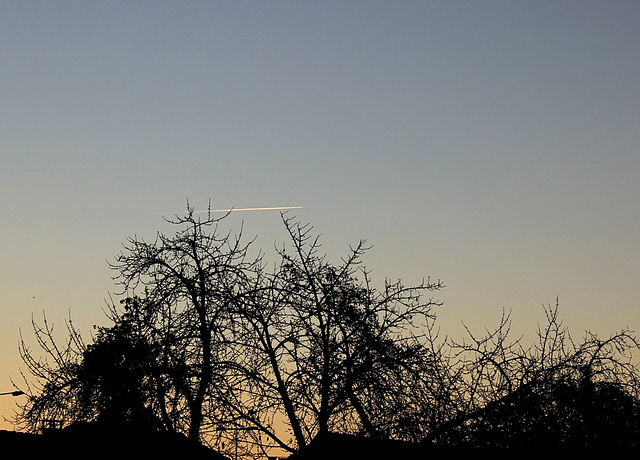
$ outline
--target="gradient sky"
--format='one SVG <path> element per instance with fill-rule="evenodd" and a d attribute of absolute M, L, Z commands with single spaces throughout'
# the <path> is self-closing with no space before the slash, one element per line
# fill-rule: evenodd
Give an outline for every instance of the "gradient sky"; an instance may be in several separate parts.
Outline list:
<path fill-rule="evenodd" d="M 380 284 L 386 276 L 416 283 L 428 276 L 442 279 L 448 287 L 435 296 L 446 303 L 438 313 L 444 334 L 460 337 L 462 320 L 475 330 L 495 326 L 504 310 L 511 310 L 515 329 L 531 337 L 546 305 L 559 298 L 562 317 L 578 339 L 587 328 L 605 335 L 623 328 L 640 329 L 640 4 L 637 0 L 623 1 L 182 1 L 6 1 L 0 2 L 0 281 L 0 392 L 12 390 L 9 377 L 19 378 L 19 328 L 29 340 L 31 316 L 46 312 L 62 335 L 67 314 L 88 334 L 92 324 L 106 324 L 103 301 L 115 288 L 107 265 L 129 235 L 152 237 L 157 230 L 173 232 L 161 217 L 184 210 L 187 197 L 197 209 L 212 207 L 304 206 L 294 213 L 322 234 L 327 253 L 336 258 L 362 237 L 373 246 L 364 261 Z M 246 236 L 255 236 L 267 252 L 285 237 L 277 210 L 235 213 L 228 222 L 234 229 L 243 220 Z M 0 418 L 11 414 L 10 400 L 0 396 Z"/>

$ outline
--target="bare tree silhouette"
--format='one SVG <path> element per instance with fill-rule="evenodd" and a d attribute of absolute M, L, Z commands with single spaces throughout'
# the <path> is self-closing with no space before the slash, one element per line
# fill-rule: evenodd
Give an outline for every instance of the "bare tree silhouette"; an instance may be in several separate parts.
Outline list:
<path fill-rule="evenodd" d="M 186 216 L 167 221 L 179 229 L 171 237 L 159 233 L 153 242 L 130 238 L 112 264 L 122 300 L 108 304 L 111 327 L 101 328 L 88 346 L 69 318 L 65 341 L 57 342 L 45 315 L 42 324 L 32 323 L 41 357 L 22 340 L 19 350 L 27 369 L 23 376 L 26 399 L 15 416 L 17 425 L 34 432 L 46 427 L 68 427 L 87 422 L 181 435 L 207 444 L 230 457 L 268 454 L 275 448 L 291 453 L 305 452 L 328 443 L 370 442 L 373 449 L 439 446 L 513 448 L 539 445 L 576 447 L 603 446 L 637 447 L 640 431 L 640 373 L 633 353 L 640 345 L 631 331 L 625 329 L 604 339 L 589 333 L 577 344 L 560 321 L 558 304 L 545 308 L 546 322 L 538 326 L 536 341 L 527 347 L 521 339 L 510 340 L 510 317 L 505 313 L 497 327 L 477 336 L 469 329 L 463 342 L 441 337 L 435 322 L 435 309 L 442 303 L 427 296 L 445 286 L 438 280 L 412 286 L 386 280 L 379 290 L 361 261 L 369 248 L 360 240 L 337 264 L 329 261 L 311 227 L 281 214 L 287 240 L 269 264 L 261 251 L 250 257 L 251 241 L 245 243 L 242 236 L 220 231 L 220 220 L 209 213 L 199 219 L 188 206 Z"/>
<path fill-rule="evenodd" d="M 399 282 L 386 282 L 381 292 L 373 288 L 369 274 L 360 264 L 366 248 L 362 241 L 336 266 L 319 253 L 319 237 L 311 235 L 311 228 L 282 216 L 290 245 L 277 251 L 277 264 L 269 271 L 260 253 L 251 259 L 241 235 L 219 234 L 219 217 L 196 218 L 191 207 L 185 216 L 168 221 L 179 229 L 172 237 L 160 233 L 152 243 L 131 237 L 111 266 L 116 272 L 115 280 L 122 288 L 122 302 L 110 304 L 109 317 L 115 325 L 99 330 L 95 341 L 87 347 L 70 321 L 67 347 L 58 347 L 48 326 L 33 326 L 39 345 L 54 361 L 39 360 L 23 341 L 23 357 L 32 376 L 42 385 L 32 390 L 18 418 L 33 431 L 49 420 L 58 420 L 61 427 L 80 421 L 105 421 L 137 424 L 183 434 L 196 441 L 203 437 L 222 451 L 265 452 L 273 446 L 292 452 L 333 431 L 364 432 L 371 436 L 387 437 L 394 420 L 380 418 L 380 410 L 370 400 L 396 400 L 407 390 L 397 386 L 405 369 L 421 360 L 424 350 L 420 345 L 423 326 L 434 319 L 432 309 L 441 302 L 421 299 L 422 293 L 443 288 L 442 282 L 427 282 L 410 288 Z M 285 428 L 290 429 L 294 436 L 288 440 Z"/>
<path fill-rule="evenodd" d="M 116 281 L 124 288 L 123 295 L 140 295 L 144 301 L 138 303 L 138 328 L 160 346 L 162 366 L 160 390 L 162 397 L 163 419 L 171 424 L 173 430 L 186 432 L 191 439 L 199 439 L 211 401 L 210 392 L 212 387 L 225 387 L 229 369 L 230 353 L 229 331 L 233 323 L 230 305 L 246 284 L 245 276 L 255 269 L 256 262 L 247 258 L 248 243 L 242 243 L 242 235 L 218 234 L 217 225 L 223 217 L 213 218 L 211 212 L 203 219 L 196 218 L 193 208 L 188 208 L 187 216 L 168 221 L 180 228 L 171 238 L 161 234 L 151 243 L 135 238 L 129 239 L 123 251 L 111 266 L 118 274 Z"/>
<path fill-rule="evenodd" d="M 431 299 L 423 301 L 420 294 L 442 288 L 442 283 L 428 281 L 418 286 L 406 287 L 400 282 L 387 282 L 381 292 L 374 289 L 368 272 L 359 264 L 366 249 L 363 240 L 337 265 L 332 265 L 320 252 L 319 238 L 313 235 L 309 226 L 284 218 L 290 244 L 278 251 L 279 263 L 273 271 L 260 270 L 256 275 L 253 285 L 244 290 L 249 294 L 237 297 L 238 390 L 235 401 L 224 401 L 232 417 L 268 436 L 279 446 L 289 450 L 306 446 L 313 438 L 326 436 L 330 431 L 364 432 L 371 436 L 385 436 L 386 426 L 380 424 L 376 412 L 369 401 L 373 392 L 390 398 L 405 389 L 393 386 L 399 380 L 390 378 L 419 358 L 422 349 L 419 345 L 423 325 L 434 317 L 432 309 L 440 303 Z M 295 445 L 288 444 L 269 428 L 279 417 L 291 428 Z"/>
<path fill-rule="evenodd" d="M 636 448 L 640 439 L 640 375 L 638 364 L 632 353 L 640 346 L 632 332 L 626 329 L 602 339 L 588 332 L 581 343 L 576 344 L 559 318 L 559 308 L 557 302 L 555 306 L 545 308 L 547 324 L 538 327 L 536 344 L 525 349 L 520 340 L 508 341 L 510 324 L 508 316 L 503 316 L 499 326 L 482 337 L 476 337 L 469 331 L 470 342 L 452 344 L 458 359 L 455 366 L 460 377 L 451 388 L 457 395 L 457 408 L 446 421 L 432 428 L 426 436 L 426 441 L 444 444 L 499 447 L 585 447 L 598 446 Z"/>

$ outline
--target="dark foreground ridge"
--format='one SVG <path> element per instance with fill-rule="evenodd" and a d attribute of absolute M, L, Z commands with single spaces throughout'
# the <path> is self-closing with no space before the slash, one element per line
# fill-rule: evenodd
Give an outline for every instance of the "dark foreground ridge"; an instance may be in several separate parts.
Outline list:
<path fill-rule="evenodd" d="M 124 460 L 180 459 L 201 460 L 230 460 L 224 456 L 206 447 L 188 440 L 185 436 L 164 432 L 141 431 L 127 427 L 111 427 L 91 425 L 78 425 L 61 430 L 51 430 L 41 434 L 32 434 L 0 430 L 0 458 L 42 459 L 59 457 L 68 460 L 109 459 Z"/>
<path fill-rule="evenodd" d="M 419 459 L 426 460 L 453 459 L 492 460 L 535 457 L 550 460 L 555 459 L 580 458 L 585 459 L 596 458 L 594 450 L 581 447 L 563 447 L 540 444 L 535 446 L 512 448 L 457 446 L 440 446 L 431 444 L 375 439 L 366 437 L 338 434 L 330 434 L 322 438 L 318 438 L 313 441 L 305 448 L 289 456 L 286 460 L 369 460 L 390 460 Z M 636 458 L 640 450 L 613 446 L 604 449 L 608 457 L 622 455 L 633 455 L 626 458 Z"/>
<path fill-rule="evenodd" d="M 161 432 L 140 432 L 134 429 L 122 428 L 108 428 L 92 424 L 59 430 L 52 430 L 40 435 L 0 430 L 0 458 L 12 458 L 33 459 L 62 457 L 66 460 L 98 460 L 105 459 L 128 460 L 180 459 L 199 460 L 229 460 L 228 458 L 208 448 L 190 441 L 185 436 Z M 474 460 L 489 459 L 494 460 L 543 456 L 548 459 L 583 458 L 593 458 L 594 452 L 587 449 L 540 445 L 526 448 L 491 448 L 452 446 L 437 446 L 428 444 L 386 440 L 339 434 L 331 434 L 316 439 L 303 449 L 289 456 L 286 460 L 318 460 L 322 459 L 339 460 L 364 460 L 368 459 L 383 460 L 468 458 Z M 639 450 L 619 449 L 613 446 L 606 450 L 607 455 L 633 455 L 627 458 L 636 458 Z"/>
<path fill-rule="evenodd" d="M 421 458 L 424 451 L 423 446 L 417 443 L 379 439 L 374 439 L 367 437 L 332 433 L 322 437 L 317 437 L 306 447 L 288 457 L 287 460 L 305 460 L 328 459 L 332 460 L 353 459 L 363 460 L 368 459 L 404 459 Z"/>

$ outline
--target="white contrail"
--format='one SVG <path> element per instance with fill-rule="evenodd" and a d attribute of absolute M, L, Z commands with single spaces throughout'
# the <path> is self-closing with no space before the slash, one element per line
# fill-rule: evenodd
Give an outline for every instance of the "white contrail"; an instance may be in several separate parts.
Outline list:
<path fill-rule="evenodd" d="M 280 206 L 278 207 L 263 207 L 241 208 L 215 209 L 194 211 L 196 213 L 219 212 L 228 212 L 249 211 L 258 211 L 279 210 L 301 209 L 303 206 Z"/>

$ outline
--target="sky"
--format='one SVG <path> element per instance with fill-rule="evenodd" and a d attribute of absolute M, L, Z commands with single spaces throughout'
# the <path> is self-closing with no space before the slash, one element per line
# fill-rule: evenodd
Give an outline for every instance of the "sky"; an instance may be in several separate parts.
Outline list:
<path fill-rule="evenodd" d="M 129 236 L 152 239 L 156 232 L 175 232 L 163 219 L 184 211 L 187 201 L 196 208 L 237 208 L 302 206 L 289 212 L 322 236 L 323 248 L 335 262 L 362 238 L 372 247 L 362 260 L 380 286 L 386 277 L 417 285 L 424 278 L 441 279 L 447 287 L 433 296 L 445 303 L 436 311 L 443 334 L 462 338 L 464 321 L 474 332 L 496 326 L 503 311 L 511 312 L 514 334 L 532 338 L 537 323 L 544 321 L 543 305 L 560 303 L 561 317 L 577 339 L 588 329 L 604 336 L 624 328 L 640 329 L 640 65 L 640 2 L 635 0 L 487 1 L 71 1 L 6 0 L 0 3 L 0 309 L 0 392 L 12 391 L 11 379 L 20 381 L 19 332 L 32 344 L 31 321 L 45 314 L 64 338 L 64 322 L 69 316 L 88 335 L 93 324 L 109 325 L 104 315 L 105 300 L 117 290 L 108 266 Z M 268 252 L 286 238 L 278 210 L 234 212 L 225 222 Z M 1 419 L 13 413 L 13 398 L 0 395 L 0 429 L 13 429 Z"/>

